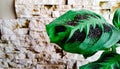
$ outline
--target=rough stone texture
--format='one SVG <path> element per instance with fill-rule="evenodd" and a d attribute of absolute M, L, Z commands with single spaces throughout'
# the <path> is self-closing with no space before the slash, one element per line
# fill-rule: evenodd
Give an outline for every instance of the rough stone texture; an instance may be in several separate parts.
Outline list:
<path fill-rule="evenodd" d="M 51 5 L 49 4 L 54 5 L 60 5 L 65 4 L 66 0 L 16 0 L 16 4 L 38 4 L 43 5 L 41 4 L 45 5 L 43 4 L 48 4 Z"/>
<path fill-rule="evenodd" d="M 120 1 L 118 0 L 46 0 L 48 1 L 40 0 L 16 0 L 15 4 L 16 12 L 18 18 L 25 18 L 38 17 L 36 18 L 41 17 L 50 18 L 54 18 L 58 17 L 63 14 L 67 11 L 69 10 L 73 10 L 88 9 L 93 11 L 103 16 L 103 18 L 104 16 L 107 21 L 111 23 L 111 19 L 113 18 L 113 14 L 116 9 L 120 7 L 120 5 L 119 7 Z"/>
<path fill-rule="evenodd" d="M 71 69 L 76 66 L 73 65 L 77 62 L 77 54 L 73 54 L 67 53 L 65 52 L 61 49 L 55 44 L 50 43 L 49 37 L 47 35 L 45 28 L 45 23 L 42 22 L 43 19 L 12 19 L 10 20 L 1 20 L 0 25 L 1 25 L 0 28 L 1 37 L 0 42 L 0 57 L 1 61 L 0 67 L 3 68 L 7 67 L 8 68 L 19 68 L 17 69 L 21 68 L 44 69 L 65 69 L 63 68 Z M 85 58 L 80 58 L 83 59 Z"/>
<path fill-rule="evenodd" d="M 106 18 L 107 21 L 111 23 L 114 11 L 115 11 L 115 9 L 120 7 L 120 1 L 118 0 L 15 0 L 15 9 L 17 17 L 17 19 L 10 19 L 8 20 L 4 19 L 0 19 L 0 69 L 44 69 L 79 69 L 79 66 L 83 65 L 89 62 L 95 61 L 100 54 L 101 52 L 96 53 L 94 56 L 86 59 L 81 55 L 76 54 L 68 53 L 64 51 L 55 44 L 51 43 L 45 29 L 45 25 L 50 23 L 53 20 L 63 14 L 67 11 L 69 10 L 73 10 L 88 9 L 93 11 L 101 15 Z"/>

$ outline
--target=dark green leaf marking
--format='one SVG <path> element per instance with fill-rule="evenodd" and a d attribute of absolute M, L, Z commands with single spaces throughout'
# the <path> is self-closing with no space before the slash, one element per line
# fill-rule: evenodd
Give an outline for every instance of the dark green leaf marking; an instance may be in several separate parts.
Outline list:
<path fill-rule="evenodd" d="M 111 31 L 111 27 L 104 24 L 103 23 L 104 31 L 104 32 L 108 32 Z"/>
<path fill-rule="evenodd" d="M 67 25 L 74 26 L 78 25 L 76 21 L 69 21 L 68 20 Z"/>
<path fill-rule="evenodd" d="M 55 33 L 63 32 L 67 29 L 63 26 L 56 26 L 55 29 Z"/>
<path fill-rule="evenodd" d="M 86 35 L 86 33 L 84 31 L 80 32 L 80 30 L 76 30 L 73 35 L 68 42 L 74 42 L 78 41 L 81 42 L 85 39 Z"/>
<path fill-rule="evenodd" d="M 98 26 L 97 24 L 95 28 L 92 27 L 94 26 L 90 25 L 90 30 L 88 36 L 91 38 L 99 38 L 100 37 L 102 33 L 102 29 L 98 27 Z"/>

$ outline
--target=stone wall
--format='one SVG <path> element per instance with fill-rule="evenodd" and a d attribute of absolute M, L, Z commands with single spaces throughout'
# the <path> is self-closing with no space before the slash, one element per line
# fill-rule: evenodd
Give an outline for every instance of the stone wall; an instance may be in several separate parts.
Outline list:
<path fill-rule="evenodd" d="M 96 56 L 99 56 L 101 52 L 95 54 L 95 56 L 94 56 L 87 59 L 83 59 L 85 58 L 81 55 L 76 54 L 68 53 L 64 51 L 55 44 L 51 43 L 50 42 L 49 37 L 48 37 L 45 29 L 45 25 L 50 23 L 53 20 L 63 14 L 67 11 L 69 10 L 73 10 L 88 9 L 93 11 L 101 15 L 110 23 L 111 23 L 113 17 L 114 11 L 118 8 L 120 8 L 120 1 L 118 0 L 15 0 L 15 12 L 17 19 L 0 19 L 0 68 L 7 69 L 78 69 L 78 67 L 89 62 L 91 62 L 97 59 L 97 57 Z"/>

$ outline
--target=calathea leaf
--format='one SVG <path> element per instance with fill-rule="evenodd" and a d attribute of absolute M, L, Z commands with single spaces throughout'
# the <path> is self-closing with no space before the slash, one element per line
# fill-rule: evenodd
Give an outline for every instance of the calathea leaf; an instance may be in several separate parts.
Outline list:
<path fill-rule="evenodd" d="M 116 27 L 120 29 L 120 8 L 116 10 L 114 14 L 113 21 L 113 23 Z"/>
<path fill-rule="evenodd" d="M 100 58 L 96 61 L 91 63 L 89 63 L 80 67 L 79 69 L 120 69 L 120 54 L 118 54 L 114 52 L 103 52 L 103 53 Z"/>
<path fill-rule="evenodd" d="M 58 44 L 62 49 L 68 52 L 82 54 L 83 54 L 85 58 L 86 57 L 90 56 L 97 52 L 99 50 L 103 50 L 108 49 L 114 45 L 114 44 L 120 40 L 120 35 L 119 37 L 120 31 L 118 29 L 106 22 L 106 20 L 101 16 L 93 12 L 86 10 L 73 11 L 71 10 L 67 12 L 58 18 L 52 21 L 50 24 L 46 25 L 46 29 L 51 42 L 54 43 Z"/>

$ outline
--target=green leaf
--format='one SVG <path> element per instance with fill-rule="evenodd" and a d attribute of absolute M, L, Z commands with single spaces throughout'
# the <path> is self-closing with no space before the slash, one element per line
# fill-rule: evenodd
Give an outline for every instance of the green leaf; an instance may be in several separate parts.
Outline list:
<path fill-rule="evenodd" d="M 74 11 L 70 10 L 61 16 L 51 22 L 50 24 L 46 25 L 46 29 L 51 42 L 54 43 L 58 44 L 62 49 L 68 52 L 82 54 L 86 57 L 93 55 L 95 53 L 100 50 L 105 50 L 110 48 L 120 40 L 120 35 L 119 37 L 120 32 L 117 28 L 113 26 L 108 23 L 107 22 L 103 17 L 91 11 L 85 10 Z"/>
<path fill-rule="evenodd" d="M 113 25 L 116 25 L 114 26 L 120 29 L 120 8 L 119 8 L 115 11 L 113 19 L 112 22 L 113 20 Z"/>
<path fill-rule="evenodd" d="M 96 61 L 91 63 L 89 63 L 80 67 L 79 69 L 119 69 L 120 67 L 120 55 L 116 53 L 110 52 L 103 52 L 103 53 L 100 58 Z"/>

